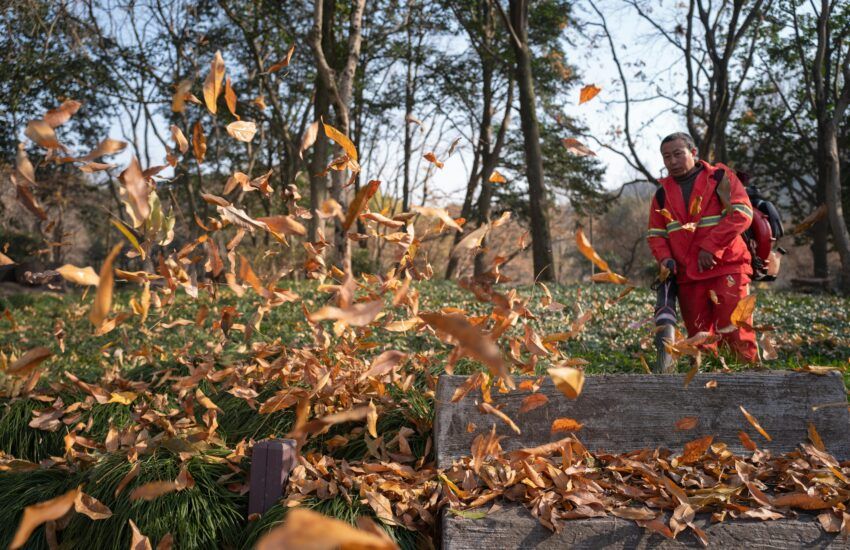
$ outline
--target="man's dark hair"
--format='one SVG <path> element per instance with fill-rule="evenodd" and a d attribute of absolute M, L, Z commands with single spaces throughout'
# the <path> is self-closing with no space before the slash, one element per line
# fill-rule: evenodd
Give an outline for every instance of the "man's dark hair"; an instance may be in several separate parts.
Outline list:
<path fill-rule="evenodd" d="M 661 145 L 665 144 L 665 143 L 680 139 L 684 141 L 689 149 L 697 148 L 694 140 L 688 133 L 682 132 L 677 132 L 671 134 L 667 136 L 661 141 Z"/>

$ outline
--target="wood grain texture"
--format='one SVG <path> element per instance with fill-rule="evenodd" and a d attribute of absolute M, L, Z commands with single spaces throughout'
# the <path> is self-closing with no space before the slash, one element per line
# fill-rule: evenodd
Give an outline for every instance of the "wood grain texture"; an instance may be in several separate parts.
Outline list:
<path fill-rule="evenodd" d="M 467 377 L 442 375 L 437 386 L 434 431 L 438 467 L 445 468 L 460 457 L 468 455 L 473 438 L 495 424 L 505 450 L 536 446 L 565 437 L 566 433 L 550 434 L 552 420 L 563 417 L 573 418 L 585 425 L 576 435 L 588 449 L 619 453 L 645 448 L 665 447 L 678 452 L 688 442 L 709 434 L 726 443 L 733 452 L 745 454 L 737 433 L 743 429 L 761 447 L 777 453 L 791 451 L 807 439 L 808 422 L 813 422 L 830 452 L 840 460 L 850 459 L 850 415 L 845 405 L 812 409 L 818 405 L 847 402 L 842 376 L 835 372 L 824 375 L 775 371 L 726 374 L 699 374 L 685 388 L 683 375 L 589 375 L 579 399 L 569 400 L 558 391 L 547 377 L 540 391 L 549 398 L 547 404 L 521 415 L 518 411 L 528 392 L 492 393 L 493 404 L 509 415 L 523 431 L 517 436 L 503 421 L 479 411 L 480 391 L 475 390 L 457 404 L 450 401 L 455 390 Z M 441 520 L 441 547 L 445 550 L 492 548 L 673 548 L 701 546 L 689 531 L 672 541 L 637 526 L 633 521 L 610 517 L 566 521 L 558 534 L 548 530 L 522 506 L 501 501 L 499 510 L 480 520 L 462 519 L 444 511 Z M 824 532 L 811 514 L 774 521 L 735 520 L 711 525 L 707 515 L 700 515 L 695 522 L 707 532 L 711 548 L 850 548 L 848 541 Z M 738 406 L 743 405 L 773 438 L 769 443 L 748 423 Z M 690 430 L 676 430 L 675 422 L 686 416 L 698 417 L 698 425 Z M 704 387 L 709 380 L 717 381 L 717 388 Z M 472 433 L 466 430 L 470 422 L 477 427 Z"/>
<path fill-rule="evenodd" d="M 557 390 L 547 376 L 540 391 L 549 398 L 545 405 L 523 414 L 518 413 L 522 400 L 530 394 L 519 390 L 504 395 L 492 390 L 493 405 L 498 407 L 518 424 L 523 432 L 518 436 L 503 421 L 479 411 L 480 391 L 476 389 L 456 404 L 450 401 L 454 391 L 467 377 L 442 375 L 437 386 L 434 432 L 438 468 L 446 468 L 459 457 L 468 455 L 474 437 L 496 425 L 497 433 L 507 436 L 501 443 L 505 450 L 536 446 L 565 437 L 567 433 L 550 434 L 553 419 L 564 417 L 574 418 L 585 426 L 575 434 L 590 451 L 601 450 L 617 453 L 646 448 L 665 447 L 678 452 L 685 443 L 710 434 L 737 453 L 746 453 L 737 435 L 742 429 L 761 447 L 777 453 L 791 451 L 807 439 L 808 422 L 813 422 L 830 452 L 840 460 L 850 459 L 850 415 L 846 407 L 834 406 L 812 410 L 815 405 L 847 402 L 841 374 L 834 372 L 824 375 L 783 371 L 727 373 L 697 374 L 686 388 L 683 375 L 637 375 L 617 374 L 588 376 L 582 394 L 575 400 L 568 399 Z M 749 424 L 739 409 L 741 404 L 756 418 L 772 438 L 769 443 Z M 676 430 L 675 421 L 688 416 L 698 417 L 698 425 L 690 430 Z M 717 388 L 704 387 L 709 380 L 717 381 Z M 472 432 L 466 431 L 470 421 L 477 428 Z"/>
<path fill-rule="evenodd" d="M 703 547 L 690 530 L 680 533 L 674 541 L 640 527 L 635 522 L 611 516 L 607 517 L 564 521 L 560 533 L 554 533 L 542 526 L 522 505 L 506 503 L 503 508 L 482 519 L 465 519 L 446 513 L 442 519 L 442 550 L 514 549 L 559 550 L 564 548 L 583 549 L 621 549 Z M 813 515 L 803 514 L 799 517 L 772 521 L 739 520 L 710 524 L 708 516 L 698 516 L 694 523 L 707 533 L 710 548 L 777 549 L 800 548 L 849 548 L 848 543 L 836 535 L 825 533 Z"/>

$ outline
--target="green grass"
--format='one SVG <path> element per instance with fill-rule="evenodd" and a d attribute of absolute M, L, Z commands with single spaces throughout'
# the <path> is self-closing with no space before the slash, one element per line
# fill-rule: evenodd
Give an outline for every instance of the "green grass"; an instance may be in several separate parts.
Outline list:
<path fill-rule="evenodd" d="M 217 418 L 225 448 L 212 448 L 189 460 L 189 469 L 196 482 L 195 488 L 172 493 L 149 502 L 128 500 L 132 487 L 156 479 L 175 479 L 180 467 L 178 457 L 164 449 L 141 457 L 142 474 L 116 498 L 114 489 L 131 467 L 125 453 L 103 453 L 91 467 L 65 472 L 56 468 L 0 475 L 0 545 L 8 545 L 24 506 L 56 496 L 82 483 L 88 493 L 110 507 L 114 514 L 109 520 L 93 521 L 77 513 L 61 535 L 63 547 L 85 547 L 90 550 L 124 547 L 130 543 L 129 518 L 155 543 L 170 532 L 179 548 L 249 548 L 263 532 L 284 519 L 287 510 L 279 504 L 255 522 L 247 520 L 247 498 L 218 481 L 232 470 L 218 460 L 240 441 L 284 435 L 291 428 L 295 415 L 292 408 L 262 416 L 245 401 L 204 381 L 198 387 L 224 411 Z M 235 329 L 227 339 L 212 325 L 223 305 L 234 305 L 239 313 L 235 322 L 249 324 L 256 307 L 255 295 L 239 299 L 224 291 L 216 303 L 203 295 L 195 302 L 181 293 L 162 320 L 154 310 L 142 328 L 132 319 L 104 336 L 94 337 L 86 316 L 92 295 L 6 297 L 0 306 L 9 310 L 18 330 L 0 314 L 0 353 L 18 355 L 38 345 L 53 350 L 38 388 L 42 394 L 57 395 L 48 385 L 64 381 L 64 370 L 95 384 L 114 370 L 127 380 L 156 383 L 164 370 L 170 369 L 175 376 L 184 376 L 212 357 L 218 368 L 241 364 L 251 345 L 278 343 L 291 349 L 314 345 L 299 302 L 272 308 L 250 342 Z M 560 311 L 542 310 L 540 286 L 517 289 L 536 316 L 531 325 L 541 335 L 568 331 L 570 322 L 590 308 L 598 311 L 578 338 L 559 344 L 564 355 L 588 360 L 587 373 L 643 372 L 640 356 L 652 361 L 651 321 L 654 297 L 648 289 L 637 289 L 611 308 L 601 306 L 623 289 L 609 285 L 551 286 L 552 298 L 565 307 Z M 764 365 L 776 369 L 794 369 L 810 364 L 847 367 L 850 352 L 850 299 L 829 295 L 812 296 L 759 289 L 756 325 L 773 325 L 779 358 Z M 34 462 L 64 455 L 65 425 L 54 433 L 29 428 L 33 410 L 51 407 L 49 402 L 8 397 L 0 402 L 0 452 Z M 378 431 L 389 442 L 404 426 L 415 432 L 408 440 L 417 459 L 424 454 L 433 416 L 433 405 L 424 371 L 416 372 L 411 388 L 387 387 L 388 408 L 379 416 Z M 450 349 L 425 332 L 394 333 L 377 329 L 362 340 L 376 346 L 362 355 L 369 358 L 389 348 L 427 357 L 429 374 L 436 376 L 443 372 Z M 90 425 L 85 435 L 102 442 L 111 426 L 120 428 L 134 421 L 130 406 L 98 403 L 77 387 L 61 389 L 64 406 L 89 398 L 77 421 Z M 325 453 L 337 459 L 363 460 L 368 454 L 361 423 L 337 425 L 326 434 L 309 440 L 305 450 Z M 421 312 L 449 306 L 461 308 L 469 315 L 489 314 L 492 304 L 482 303 L 452 282 L 436 281 L 419 285 Z M 338 497 L 326 500 L 310 499 L 303 504 L 352 524 L 361 513 L 374 518 L 370 507 Z M 428 547 L 427 535 L 392 526 L 382 526 L 404 548 Z M 307 310 L 319 309 L 329 295 L 317 293 L 314 283 L 302 283 L 291 288 L 305 298 Z M 188 325 L 162 330 L 160 325 L 179 319 L 193 320 L 201 304 L 211 309 L 202 326 Z M 466 375 L 482 368 L 478 363 L 461 358 L 453 372 Z M 124 311 L 137 290 L 117 292 L 115 310 Z M 259 389 L 258 404 L 282 388 L 275 379 Z M 167 395 L 169 407 L 181 406 L 166 382 L 153 391 Z M 328 448 L 325 443 L 338 434 L 351 436 L 347 446 Z M 34 535 L 28 547 L 47 548 L 41 527 Z M 61 353 L 54 331 L 60 325 L 65 333 L 65 351 Z M 702 370 L 721 369 L 719 359 L 706 358 Z M 227 483 L 247 483 L 244 471 L 228 479 Z M 536 370 L 542 374 L 549 363 L 541 359 Z M 729 361 L 730 369 L 744 368 Z M 240 465 L 248 471 L 249 458 Z M 194 410 L 199 420 L 204 409 Z M 0 373 L 0 384 L 9 382 Z"/>

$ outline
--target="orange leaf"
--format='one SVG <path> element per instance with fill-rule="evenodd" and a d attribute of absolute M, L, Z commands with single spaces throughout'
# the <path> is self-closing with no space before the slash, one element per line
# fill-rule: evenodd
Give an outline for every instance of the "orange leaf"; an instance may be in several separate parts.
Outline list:
<path fill-rule="evenodd" d="M 679 420 L 675 423 L 676 430 L 690 430 L 694 428 L 698 425 L 699 421 L 697 417 L 690 416 L 688 417 L 684 417 Z"/>
<path fill-rule="evenodd" d="M 143 535 L 132 519 L 128 519 L 132 532 L 132 537 L 130 550 L 152 550 L 151 541 L 144 535 Z"/>
<path fill-rule="evenodd" d="M 209 111 L 214 115 L 217 113 L 217 101 L 221 91 L 221 84 L 225 71 L 225 64 L 220 51 L 217 50 L 211 63 L 211 67 L 203 86 L 203 94 L 205 103 Z"/>
<path fill-rule="evenodd" d="M 746 432 L 740 430 L 738 435 L 741 442 L 744 447 L 745 448 L 750 451 L 754 451 L 757 450 L 757 446 L 752 440 Z"/>
<path fill-rule="evenodd" d="M 506 183 L 506 179 L 502 174 L 495 170 L 494 169 L 488 179 L 489 182 L 494 183 Z"/>
<path fill-rule="evenodd" d="M 188 151 L 189 145 L 187 140 L 181 129 L 177 125 L 172 125 L 170 129 L 173 137 L 177 146 L 181 153 L 185 153 Z"/>
<path fill-rule="evenodd" d="M 44 122 L 48 124 L 51 128 L 55 128 L 65 123 L 78 111 L 82 104 L 80 102 L 73 100 L 66 100 L 57 108 L 47 111 L 43 118 Z"/>
<path fill-rule="evenodd" d="M 343 229 L 347 232 L 360 214 L 366 207 L 370 198 L 377 192 L 381 182 L 377 180 L 372 180 L 367 185 L 360 188 L 354 199 L 349 206 L 345 220 L 343 223 Z"/>
<path fill-rule="evenodd" d="M 360 327 L 365 326 L 372 322 L 378 314 L 383 309 L 383 303 L 380 299 L 375 301 L 364 302 L 353 304 L 346 308 L 341 308 L 330 306 L 324 306 L 317 311 L 308 314 L 308 319 L 313 323 L 324 320 L 336 320 L 344 322 L 349 325 Z"/>
<path fill-rule="evenodd" d="M 595 97 L 602 89 L 592 84 L 590 85 L 585 85 L 580 92 L 579 105 L 589 101 Z"/>
<path fill-rule="evenodd" d="M 17 530 L 9 548 L 14 549 L 21 548 L 27 541 L 35 529 L 45 522 L 57 520 L 66 514 L 73 507 L 80 489 L 78 488 L 67 492 L 62 495 L 52 499 L 25 507 Z"/>
<path fill-rule="evenodd" d="M 25 135 L 34 142 L 40 146 L 47 149 L 56 149 L 62 147 L 52 127 L 43 120 L 38 119 L 29 122 L 25 130 Z"/>
<path fill-rule="evenodd" d="M 771 436 L 766 432 L 758 422 L 743 406 L 739 406 L 741 411 L 752 426 L 768 441 L 772 440 Z"/>
<path fill-rule="evenodd" d="M 554 420 L 551 427 L 551 433 L 566 431 L 573 432 L 578 431 L 583 428 L 583 424 L 574 419 L 565 417 L 563 418 L 559 418 Z"/>
<path fill-rule="evenodd" d="M 224 92 L 226 105 L 233 116 L 238 120 L 240 119 L 239 115 L 236 112 L 237 99 L 236 95 L 231 86 L 231 80 L 228 76 L 225 81 L 225 88 Z"/>
<path fill-rule="evenodd" d="M 540 407 L 544 405 L 548 402 L 548 398 L 544 394 L 538 393 L 533 393 L 525 398 L 522 402 L 519 411 L 520 415 Z"/>
<path fill-rule="evenodd" d="M 204 159 L 207 147 L 204 132 L 199 119 L 193 127 L 193 152 L 198 164 L 202 163 Z"/>
<path fill-rule="evenodd" d="M 711 445 L 714 437 L 710 435 L 690 442 L 685 444 L 682 456 L 678 461 L 682 464 L 689 464 L 697 461 L 702 457 Z"/>
<path fill-rule="evenodd" d="M 427 217 L 431 217 L 436 218 L 443 222 L 447 226 L 462 232 L 461 227 L 448 213 L 445 209 L 439 208 L 420 206 L 413 206 L 411 210 Z"/>
<path fill-rule="evenodd" d="M 111 510 L 105 505 L 93 497 L 82 492 L 79 490 L 74 503 L 75 510 L 89 517 L 90 519 L 95 520 L 107 519 L 112 516 Z"/>
<path fill-rule="evenodd" d="M 279 70 L 288 66 L 295 50 L 295 44 L 293 43 L 289 49 L 284 59 L 279 62 L 274 64 L 268 69 L 267 73 L 271 74 Z"/>
<path fill-rule="evenodd" d="M 702 196 L 696 196 L 691 199 L 691 202 L 689 208 L 689 213 L 691 217 L 695 217 L 699 213 L 701 206 L 703 198 Z"/>
<path fill-rule="evenodd" d="M 596 156 L 596 153 L 590 149 L 580 141 L 574 138 L 563 138 L 562 143 L 567 150 L 567 151 L 577 156 Z"/>
<path fill-rule="evenodd" d="M 444 163 L 438 160 L 435 155 L 434 152 L 429 152 L 423 155 L 423 157 L 427 160 L 432 163 L 438 168 L 442 168 L 444 165 Z"/>
<path fill-rule="evenodd" d="M 149 194 L 151 190 L 143 174 L 139 164 L 138 159 L 134 156 L 127 168 L 120 174 L 118 178 L 126 190 L 130 200 L 129 201 L 132 210 L 134 221 L 133 225 L 136 229 L 141 226 L 150 214 Z"/>
<path fill-rule="evenodd" d="M 301 143 L 299 149 L 299 158 L 303 158 L 303 153 L 313 145 L 317 139 L 318 135 L 319 122 L 315 121 L 309 126 L 302 137 Z"/>
<path fill-rule="evenodd" d="M 821 451 L 825 451 L 825 446 L 815 426 L 812 422 L 808 422 L 808 435 L 809 439 L 815 447 L 817 449 Z"/>
<path fill-rule="evenodd" d="M 744 328 L 748 328 L 750 325 L 748 321 L 754 310 L 756 302 L 756 294 L 750 294 L 739 301 L 731 315 L 730 320 L 733 325 Z"/>
<path fill-rule="evenodd" d="M 345 152 L 350 159 L 356 162 L 358 159 L 358 155 L 354 145 L 347 136 L 332 126 L 322 121 L 323 128 L 327 137 L 331 139 L 339 145 Z"/>
<path fill-rule="evenodd" d="M 123 246 L 119 244 L 114 246 L 101 267 L 97 289 L 93 305 L 89 314 L 89 319 L 95 327 L 96 330 L 100 328 L 107 317 L 110 311 L 112 303 L 114 274 L 113 273 L 113 262 Z"/>
<path fill-rule="evenodd" d="M 598 255 L 584 234 L 580 225 L 576 230 L 576 242 L 580 252 L 604 272 L 610 271 L 608 264 Z"/>
<path fill-rule="evenodd" d="M 505 422 L 512 430 L 518 434 L 521 434 L 521 430 L 508 415 L 486 402 L 479 403 L 479 409 L 483 412 L 487 414 L 491 414 L 499 418 Z"/>
<path fill-rule="evenodd" d="M 131 493 L 129 497 L 130 501 L 140 500 L 144 500 L 148 501 L 153 500 L 161 496 L 178 490 L 177 484 L 173 481 L 153 481 L 135 488 Z"/>
<path fill-rule="evenodd" d="M 257 550 L 278 550 L 282 548 L 322 550 L 346 549 L 397 550 L 397 545 L 379 532 L 364 531 L 349 524 L 303 507 L 296 507 L 287 512 L 286 519 L 283 524 L 271 530 L 260 539 L 256 546 Z"/>
<path fill-rule="evenodd" d="M 584 371 L 570 367 L 558 367 L 548 369 L 548 373 L 558 390 L 570 399 L 576 399 L 581 393 L 585 379 Z"/>
<path fill-rule="evenodd" d="M 27 375 L 31 372 L 42 362 L 51 356 L 52 352 L 47 347 L 37 347 L 29 350 L 9 366 L 6 370 L 7 373 L 22 377 Z"/>
<path fill-rule="evenodd" d="M 183 112 L 185 109 L 186 96 L 190 91 L 192 84 L 192 80 L 183 80 L 177 84 L 172 100 L 172 112 Z"/>
<path fill-rule="evenodd" d="M 226 125 L 226 130 L 229 135 L 239 141 L 246 142 L 251 142 L 257 130 L 256 123 L 249 121 L 236 121 Z"/>
<path fill-rule="evenodd" d="M 607 271 L 608 272 L 597 273 L 592 276 L 591 280 L 595 282 L 607 282 L 615 284 L 619 284 L 624 285 L 629 283 L 629 280 L 623 276 L 613 272 Z"/>

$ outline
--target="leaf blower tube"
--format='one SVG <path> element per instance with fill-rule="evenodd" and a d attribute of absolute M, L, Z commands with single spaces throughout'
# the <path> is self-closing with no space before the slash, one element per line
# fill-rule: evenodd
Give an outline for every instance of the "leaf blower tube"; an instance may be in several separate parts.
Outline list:
<path fill-rule="evenodd" d="M 664 281 L 656 280 L 652 287 L 656 292 L 656 300 L 654 317 L 656 329 L 654 340 L 657 354 L 653 372 L 666 374 L 675 372 L 674 360 L 668 351 L 666 345 L 673 343 L 675 338 L 675 327 L 678 321 L 677 306 L 677 286 L 674 274 L 670 273 Z M 674 263 L 671 271 L 675 270 Z"/>

